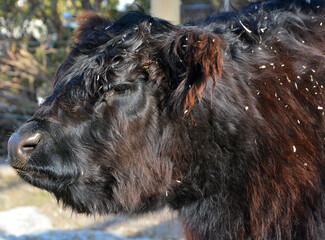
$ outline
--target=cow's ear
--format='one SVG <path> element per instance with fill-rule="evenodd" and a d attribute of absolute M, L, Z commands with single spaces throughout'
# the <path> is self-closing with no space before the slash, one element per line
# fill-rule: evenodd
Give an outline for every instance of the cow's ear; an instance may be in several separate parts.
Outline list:
<path fill-rule="evenodd" d="M 217 78 L 221 74 L 222 58 L 222 52 L 221 48 L 223 44 L 221 38 L 216 34 L 196 29 L 191 29 L 185 31 L 177 32 L 171 35 L 167 40 L 164 50 L 164 57 L 168 67 L 168 78 L 170 79 L 173 90 L 171 101 L 173 111 L 178 112 L 189 112 L 194 104 L 197 98 L 201 98 L 206 85 L 209 80 L 213 80 L 213 91 Z"/>

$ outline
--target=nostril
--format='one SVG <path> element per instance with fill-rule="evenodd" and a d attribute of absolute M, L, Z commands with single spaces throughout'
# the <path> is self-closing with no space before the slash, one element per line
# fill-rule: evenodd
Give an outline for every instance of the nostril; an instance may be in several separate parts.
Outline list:
<path fill-rule="evenodd" d="M 35 133 L 32 135 L 26 136 L 21 138 L 21 140 L 17 147 L 18 147 L 20 152 L 24 154 L 28 153 L 36 148 L 36 147 L 39 143 L 41 138 L 41 134 L 39 133 Z"/>
<path fill-rule="evenodd" d="M 27 145 L 23 145 L 22 148 L 23 151 L 22 152 L 28 153 L 29 152 L 33 150 L 34 150 L 34 148 L 38 145 L 36 144 L 25 144 Z"/>
<path fill-rule="evenodd" d="M 27 150 L 34 149 L 38 144 L 40 140 L 40 137 L 36 139 L 32 139 L 36 141 L 25 143 L 22 147 L 22 148 Z"/>
<path fill-rule="evenodd" d="M 8 155 L 10 163 L 13 166 L 21 166 L 21 164 L 25 164 L 30 156 L 35 150 L 38 144 L 40 143 L 41 139 L 41 135 L 40 133 L 36 133 L 20 134 L 14 133 L 10 138 L 8 144 Z"/>
<path fill-rule="evenodd" d="M 22 147 L 26 149 L 35 148 L 37 144 L 27 144 Z"/>

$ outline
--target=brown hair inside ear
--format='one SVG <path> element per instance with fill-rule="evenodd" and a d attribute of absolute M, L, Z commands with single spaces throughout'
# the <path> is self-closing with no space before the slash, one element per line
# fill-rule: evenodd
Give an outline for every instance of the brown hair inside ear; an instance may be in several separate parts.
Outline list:
<path fill-rule="evenodd" d="M 218 35 L 197 30 L 198 31 L 190 31 L 180 35 L 176 38 L 173 50 L 174 53 L 185 66 L 185 73 L 183 75 L 180 83 L 174 92 L 172 98 L 172 102 L 174 111 L 190 112 L 197 98 L 202 98 L 203 92 L 208 81 L 212 79 L 213 83 L 212 91 L 216 83 L 217 77 L 221 75 L 222 57 L 221 45 L 223 45 L 222 41 Z"/>

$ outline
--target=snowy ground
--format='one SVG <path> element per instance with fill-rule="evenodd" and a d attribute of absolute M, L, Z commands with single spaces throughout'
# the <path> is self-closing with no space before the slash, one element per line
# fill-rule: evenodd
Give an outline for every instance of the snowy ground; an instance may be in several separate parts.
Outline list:
<path fill-rule="evenodd" d="M 73 214 L 68 210 L 64 210 L 58 206 L 56 202 L 51 195 L 44 191 L 40 190 L 25 183 L 18 178 L 16 174 L 9 166 L 2 164 L 0 167 L 0 240 L 104 240 L 179 240 L 183 239 L 179 224 L 176 215 L 167 210 L 157 213 L 137 218 L 129 218 L 118 216 L 94 217 L 88 217 L 81 215 Z"/>

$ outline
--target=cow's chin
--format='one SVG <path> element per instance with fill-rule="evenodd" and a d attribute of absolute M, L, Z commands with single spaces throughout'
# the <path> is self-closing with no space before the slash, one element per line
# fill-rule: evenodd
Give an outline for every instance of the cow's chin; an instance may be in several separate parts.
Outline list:
<path fill-rule="evenodd" d="M 113 212 L 111 207 L 107 205 L 107 196 L 103 196 L 99 192 L 95 191 L 96 187 L 92 187 L 86 183 L 82 182 L 79 178 L 69 178 L 68 180 L 66 176 L 60 176 L 54 173 L 50 173 L 49 171 L 44 171 L 37 169 L 28 168 L 24 169 L 16 169 L 19 175 L 22 179 L 36 187 L 40 188 L 49 192 L 53 194 L 57 198 L 58 202 L 62 203 L 63 207 L 71 208 L 74 211 L 78 213 L 93 214 L 105 214 Z"/>
<path fill-rule="evenodd" d="M 115 201 L 113 197 L 109 192 L 105 192 L 104 184 L 98 183 L 94 183 L 76 182 L 66 186 L 66 188 L 59 190 L 57 189 L 52 192 L 56 198 L 63 206 L 71 209 L 75 212 L 90 215 L 104 215 L 112 213 L 124 213 L 123 208 L 120 204 Z"/>

